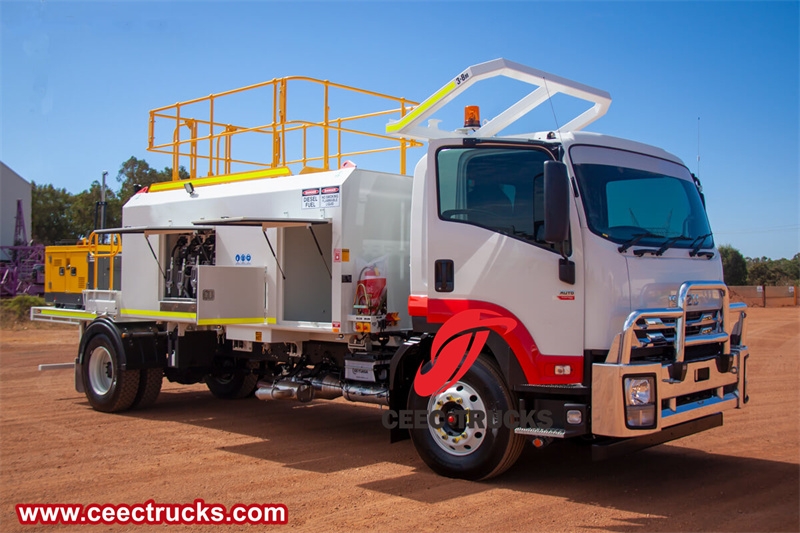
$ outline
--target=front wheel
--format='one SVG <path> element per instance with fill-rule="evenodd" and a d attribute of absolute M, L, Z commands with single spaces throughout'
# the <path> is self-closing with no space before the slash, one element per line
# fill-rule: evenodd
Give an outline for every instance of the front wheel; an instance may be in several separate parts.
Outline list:
<path fill-rule="evenodd" d="M 113 342 L 105 334 L 101 333 L 91 338 L 84 351 L 84 359 L 82 367 L 86 396 L 91 406 L 98 411 L 109 412 L 123 411 L 131 407 L 137 397 L 140 381 L 140 370 L 122 370 L 119 356 Z"/>
<path fill-rule="evenodd" d="M 523 437 L 514 433 L 515 418 L 504 416 L 515 408 L 515 402 L 494 362 L 485 354 L 477 358 L 468 372 L 456 383 L 427 397 L 421 397 L 412 388 L 409 395 L 409 409 L 427 411 L 428 427 L 414 427 L 410 432 L 413 443 L 422 460 L 435 472 L 448 477 L 472 480 L 484 480 L 498 475 L 510 468 L 520 455 L 525 441 Z"/>

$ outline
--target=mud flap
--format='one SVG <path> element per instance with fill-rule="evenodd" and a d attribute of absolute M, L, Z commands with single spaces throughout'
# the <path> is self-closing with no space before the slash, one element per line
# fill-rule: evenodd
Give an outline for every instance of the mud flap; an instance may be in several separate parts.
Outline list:
<path fill-rule="evenodd" d="M 85 393 L 85 387 L 83 381 L 82 369 L 82 365 L 80 362 L 80 358 L 76 358 L 74 366 L 74 372 L 75 388 L 78 393 Z"/>

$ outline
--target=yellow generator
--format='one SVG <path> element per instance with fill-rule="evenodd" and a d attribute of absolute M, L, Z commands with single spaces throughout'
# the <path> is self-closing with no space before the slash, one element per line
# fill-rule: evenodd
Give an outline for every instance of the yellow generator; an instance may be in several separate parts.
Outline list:
<path fill-rule="evenodd" d="M 45 300 L 57 307 L 83 309 L 83 291 L 87 289 L 105 289 L 118 290 L 120 286 L 121 272 L 121 261 L 114 261 L 121 252 L 121 242 L 118 235 L 112 235 L 109 243 L 100 243 L 96 234 L 92 234 L 89 238 L 85 238 L 74 245 L 64 245 L 46 246 L 45 251 Z"/>

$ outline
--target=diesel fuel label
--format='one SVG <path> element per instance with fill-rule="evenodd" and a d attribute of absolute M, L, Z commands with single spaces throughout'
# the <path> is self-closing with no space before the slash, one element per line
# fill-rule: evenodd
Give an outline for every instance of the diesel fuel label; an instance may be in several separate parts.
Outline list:
<path fill-rule="evenodd" d="M 319 188 L 302 189 L 302 208 L 307 209 L 335 207 L 340 207 L 340 200 L 341 186 L 327 186 Z"/>
<path fill-rule="evenodd" d="M 302 189 L 302 208 L 305 209 L 320 208 L 320 188 L 312 188 L 310 189 Z"/>

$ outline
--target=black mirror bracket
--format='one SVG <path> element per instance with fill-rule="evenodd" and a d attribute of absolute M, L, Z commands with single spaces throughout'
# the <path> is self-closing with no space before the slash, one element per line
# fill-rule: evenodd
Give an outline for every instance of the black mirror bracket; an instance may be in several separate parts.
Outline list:
<path fill-rule="evenodd" d="M 569 259 L 565 253 L 565 242 L 560 243 L 560 251 L 562 256 L 559 260 L 559 280 L 566 283 L 573 285 L 576 283 L 576 272 L 575 263 Z"/>

